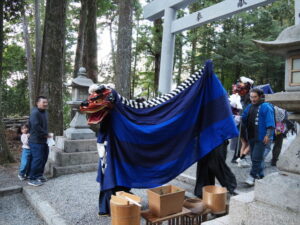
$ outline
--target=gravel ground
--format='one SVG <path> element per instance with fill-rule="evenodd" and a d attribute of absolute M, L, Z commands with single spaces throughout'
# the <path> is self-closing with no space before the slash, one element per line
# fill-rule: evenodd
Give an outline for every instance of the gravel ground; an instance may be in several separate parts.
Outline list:
<path fill-rule="evenodd" d="M 34 210 L 29 204 L 21 193 L 20 194 L 16 194 L 5 196 L 0 198 L 0 224 L 3 225 L 46 225 L 39 217 L 34 211 Z"/>
<path fill-rule="evenodd" d="M 55 179 L 51 179 L 44 185 L 36 188 L 36 192 L 40 195 L 40 197 L 49 202 L 52 207 L 71 225 L 82 225 L 99 224 L 99 219 L 97 215 L 97 211 L 98 207 L 97 203 L 98 201 L 98 193 L 99 187 L 95 180 L 96 176 L 96 172 L 91 172 L 89 173 L 82 173 L 71 175 L 62 176 Z M 107 218 L 101 218 L 101 224 L 110 224 L 110 220 Z"/>
<path fill-rule="evenodd" d="M 48 201 L 51 206 L 71 225 L 84 225 L 101 224 L 106 225 L 110 224 L 110 218 L 104 217 L 99 218 L 97 215 L 98 209 L 98 195 L 99 185 L 95 180 L 96 176 L 96 172 L 92 172 L 88 173 L 82 173 L 71 175 L 62 176 L 48 181 L 45 185 L 36 188 L 36 191 L 42 199 Z M 15 224 L 10 218 L 18 217 L 23 218 L 30 214 L 20 211 L 24 208 L 28 208 L 26 201 L 20 194 L 17 195 L 7 196 L 0 199 L 0 219 L 0 224 L 10 225 L 12 224 L 21 225 L 28 225 L 17 220 Z M 228 160 L 228 164 L 236 176 L 238 183 L 237 192 L 248 192 L 254 190 L 243 184 L 243 182 L 249 174 L 250 168 L 238 168 L 236 164 L 230 163 L 233 153 L 233 152 L 229 150 L 227 160 Z M 17 167 L 8 169 L 0 168 L 0 188 L 15 185 L 25 186 L 27 182 L 20 182 L 17 178 Z M 170 183 L 183 188 L 186 190 L 188 196 L 192 196 L 194 185 L 181 182 L 177 180 L 170 181 Z M 133 193 L 143 198 L 142 207 L 147 209 L 147 197 L 145 189 L 134 189 Z M 267 163 L 266 174 L 277 171 L 277 167 L 271 167 L 269 162 L 271 157 L 271 153 L 267 158 Z M 183 173 L 195 178 L 196 170 L 196 166 L 194 165 Z M 38 223 L 31 222 L 27 224 L 45 224 L 32 213 L 30 217 L 31 218 Z M 290 137 L 284 141 L 283 151 L 284 151 L 293 138 Z M 11 223 L 2 223 L 2 217 Z M 9 211 L 12 207 L 17 207 L 17 210 Z M 8 202 L 11 204 L 5 204 L 2 202 Z"/>
<path fill-rule="evenodd" d="M 100 218 L 97 216 L 98 208 L 99 185 L 95 182 L 96 172 L 90 172 L 88 173 L 81 173 L 79 174 L 62 176 L 58 178 L 50 180 L 44 185 L 36 188 L 36 191 L 40 196 L 44 200 L 48 201 L 53 208 L 71 225 L 88 225 L 101 224 L 106 225 L 110 224 L 110 217 L 102 217 Z M 132 192 L 142 198 L 142 209 L 147 209 L 147 196 L 146 189 L 133 189 Z M 193 186 L 176 180 L 174 180 L 169 183 L 185 189 L 189 196 L 191 193 Z"/>
<path fill-rule="evenodd" d="M 23 186 L 27 185 L 27 182 L 25 181 L 20 181 L 17 176 L 18 174 L 18 164 L 16 163 L 12 164 L 10 164 L 5 167 L 4 166 L 0 166 L 0 189 L 3 188 L 5 188 L 13 186 Z"/>

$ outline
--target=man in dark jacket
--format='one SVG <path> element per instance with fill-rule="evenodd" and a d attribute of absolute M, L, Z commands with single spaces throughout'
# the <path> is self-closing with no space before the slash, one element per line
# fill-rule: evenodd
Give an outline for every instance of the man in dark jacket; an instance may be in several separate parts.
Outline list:
<path fill-rule="evenodd" d="M 47 98 L 43 96 L 38 96 L 36 102 L 36 107 L 33 108 L 29 119 L 29 125 L 30 131 L 29 144 L 32 156 L 32 159 L 30 167 L 30 172 L 29 176 L 30 180 L 27 184 L 34 186 L 39 186 L 43 184 L 47 179 L 43 176 L 44 168 L 48 158 L 49 150 L 47 143 L 48 133 L 48 114 L 46 110 L 48 107 L 48 102 Z"/>

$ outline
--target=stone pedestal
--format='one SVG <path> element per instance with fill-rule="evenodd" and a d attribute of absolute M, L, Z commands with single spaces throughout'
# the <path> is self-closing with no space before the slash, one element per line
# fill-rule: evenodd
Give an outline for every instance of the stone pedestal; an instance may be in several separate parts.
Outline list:
<path fill-rule="evenodd" d="M 56 146 L 51 147 L 47 164 L 46 169 L 47 167 L 48 176 L 55 177 L 66 174 L 70 174 L 74 173 L 83 172 L 96 171 L 98 164 L 98 154 L 96 144 L 96 139 L 89 139 L 71 140 L 63 136 L 57 136 L 56 139 Z"/>
<path fill-rule="evenodd" d="M 67 174 L 92 171 L 96 170 L 98 165 L 98 154 L 96 146 L 96 137 L 95 132 L 92 131 L 87 124 L 86 115 L 81 113 L 77 111 L 71 123 L 69 128 L 64 132 L 64 136 L 60 136 L 56 137 L 56 146 L 51 147 L 47 166 L 49 175 L 53 177 L 62 175 Z"/>

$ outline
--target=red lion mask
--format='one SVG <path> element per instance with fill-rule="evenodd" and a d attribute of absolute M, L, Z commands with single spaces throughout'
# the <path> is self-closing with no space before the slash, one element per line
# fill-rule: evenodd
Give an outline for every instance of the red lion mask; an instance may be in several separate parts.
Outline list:
<path fill-rule="evenodd" d="M 81 103 L 80 110 L 82 112 L 84 112 L 88 114 L 88 124 L 97 124 L 101 122 L 113 107 L 114 97 L 111 89 L 103 85 L 100 85 L 88 98 L 88 99 Z"/>

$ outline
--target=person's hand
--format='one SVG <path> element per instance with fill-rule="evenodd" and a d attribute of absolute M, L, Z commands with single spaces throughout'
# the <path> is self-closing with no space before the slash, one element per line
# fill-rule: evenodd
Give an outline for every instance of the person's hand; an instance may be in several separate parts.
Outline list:
<path fill-rule="evenodd" d="M 265 136 L 263 140 L 264 145 L 265 144 L 268 144 L 270 142 L 270 138 L 267 136 Z"/>
<path fill-rule="evenodd" d="M 53 133 L 49 133 L 47 136 L 47 138 L 53 138 L 54 137 Z"/>

